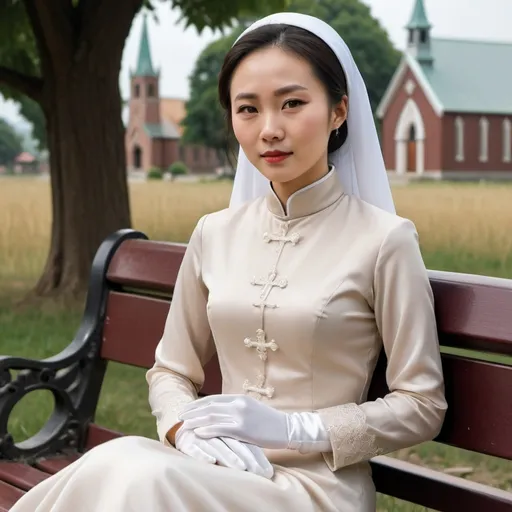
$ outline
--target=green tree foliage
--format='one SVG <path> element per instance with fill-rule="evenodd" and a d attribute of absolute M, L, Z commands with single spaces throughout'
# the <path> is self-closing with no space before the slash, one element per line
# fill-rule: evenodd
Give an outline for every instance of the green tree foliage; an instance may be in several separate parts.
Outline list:
<path fill-rule="evenodd" d="M 288 10 L 312 15 L 324 20 L 336 30 L 348 45 L 366 83 L 373 111 L 375 111 L 385 91 L 400 60 L 400 53 L 393 46 L 387 33 L 377 20 L 373 18 L 369 7 L 360 0 L 292 0 Z"/>
<path fill-rule="evenodd" d="M 218 100 L 217 79 L 225 55 L 243 29 L 239 27 L 230 34 L 210 44 L 201 54 L 197 61 L 190 79 L 190 97 L 186 105 L 187 115 L 183 122 L 184 130 L 183 143 L 194 143 L 203 144 L 217 150 L 218 154 L 224 156 L 228 151 L 228 142 L 226 121 Z"/>
<path fill-rule="evenodd" d="M 22 143 L 19 136 L 11 125 L 5 120 L 0 118 L 0 165 L 11 165 L 14 159 L 22 150 Z"/>
<path fill-rule="evenodd" d="M 329 23 L 344 39 L 350 49 L 366 83 L 372 107 L 375 110 L 399 62 L 400 54 L 392 45 L 386 32 L 372 15 L 369 8 L 359 0 L 291 0 L 285 10 L 292 12 L 298 12 L 315 16 Z M 187 116 L 184 120 L 185 132 L 184 136 L 187 141 L 206 145 L 223 151 L 227 144 L 225 121 L 217 98 L 217 78 L 225 55 L 236 38 L 244 29 L 239 27 L 233 33 L 210 44 L 199 57 L 190 80 L 190 99 L 187 106 Z"/>
<path fill-rule="evenodd" d="M 46 122 L 44 114 L 40 106 L 37 102 L 26 96 L 22 96 L 19 101 L 21 115 L 32 124 L 32 136 L 35 140 L 40 151 L 47 148 L 47 139 Z"/>

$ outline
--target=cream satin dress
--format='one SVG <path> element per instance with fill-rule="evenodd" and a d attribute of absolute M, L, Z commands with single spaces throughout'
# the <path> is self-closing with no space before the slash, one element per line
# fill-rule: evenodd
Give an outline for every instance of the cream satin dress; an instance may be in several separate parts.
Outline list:
<path fill-rule="evenodd" d="M 147 373 L 150 403 L 156 419 L 160 442 L 135 436 L 118 439 L 93 449 L 69 467 L 45 481 L 24 496 L 12 510 L 16 512 L 139 512 L 245 511 L 300 512 L 366 512 L 375 511 L 375 491 L 368 462 L 370 458 L 432 439 L 439 431 L 447 409 L 431 288 L 420 253 L 415 226 L 409 221 L 376 208 L 344 193 L 334 168 L 324 178 L 292 195 L 285 211 L 271 188 L 268 194 L 233 211 L 229 209 L 203 216 L 192 234 L 154 365 Z M 272 481 L 246 472 L 199 462 L 179 452 L 165 440 L 165 433 L 175 424 L 182 405 L 195 399 L 204 379 L 203 366 L 216 350 L 220 361 L 224 393 L 247 393 L 282 411 L 318 411 L 329 432 L 333 451 L 305 456 L 290 450 L 265 450 L 276 471 Z M 384 399 L 365 401 L 372 374 L 382 346 L 388 358 L 387 382 L 391 391 Z"/>

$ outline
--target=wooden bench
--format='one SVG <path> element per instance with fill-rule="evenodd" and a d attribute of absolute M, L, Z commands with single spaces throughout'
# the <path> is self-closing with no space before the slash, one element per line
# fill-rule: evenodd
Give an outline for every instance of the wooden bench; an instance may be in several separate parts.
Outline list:
<path fill-rule="evenodd" d="M 121 435 L 94 423 L 96 408 L 108 360 L 148 369 L 153 363 L 155 347 L 161 335 L 177 274 L 186 245 L 148 241 L 144 234 L 131 230 L 123 230 L 106 239 L 97 252 L 92 268 L 90 283 L 83 319 L 74 339 L 60 354 L 42 361 L 13 357 L 0 358 L 0 507 L 0 511 L 7 511 L 27 490 L 75 460 L 92 447 Z M 458 354 L 442 353 L 449 410 L 442 430 L 436 442 L 512 460 L 512 367 L 500 363 L 483 361 Z M 448 351 L 461 348 L 487 352 L 487 355 L 512 355 L 512 280 L 490 278 L 441 272 L 431 272 L 441 344 Z M 379 492 L 441 511 L 512 512 L 512 493 L 486 486 L 390 457 L 382 456 L 372 461 L 374 479 Z M 7 430 L 8 417 L 14 405 L 27 393 L 38 389 L 48 389 L 54 394 L 56 406 L 50 419 L 39 433 L 22 443 L 14 444 Z M 215 357 L 206 367 L 207 378 L 202 394 L 220 393 L 221 377 Z M 373 378 L 370 400 L 387 393 L 385 379 L 385 360 L 383 357 Z"/>

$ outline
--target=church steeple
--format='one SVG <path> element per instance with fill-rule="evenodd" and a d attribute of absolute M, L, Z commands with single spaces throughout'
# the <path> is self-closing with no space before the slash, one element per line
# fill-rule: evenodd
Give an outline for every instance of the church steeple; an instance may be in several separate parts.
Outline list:
<path fill-rule="evenodd" d="M 411 19 L 406 27 L 408 30 L 408 51 L 415 56 L 418 61 L 422 64 L 432 64 L 433 60 L 431 49 L 431 30 L 432 26 L 427 16 L 425 7 L 424 0 L 415 0 L 415 4 Z"/>
<path fill-rule="evenodd" d="M 147 23 L 147 19 L 144 15 L 140 44 L 139 45 L 139 52 L 137 66 L 135 71 L 134 76 L 155 77 L 159 74 L 154 70 L 151 55 Z"/>

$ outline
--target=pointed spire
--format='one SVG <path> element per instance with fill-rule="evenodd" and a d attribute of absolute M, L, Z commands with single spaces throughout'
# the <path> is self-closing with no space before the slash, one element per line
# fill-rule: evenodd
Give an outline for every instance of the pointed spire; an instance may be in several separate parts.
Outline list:
<path fill-rule="evenodd" d="M 151 57 L 150 45 L 149 40 L 147 22 L 147 16 L 144 14 L 143 23 L 141 37 L 139 48 L 139 52 L 137 66 L 135 72 L 135 76 L 157 76 L 157 72 L 154 70 Z"/>
<path fill-rule="evenodd" d="M 406 28 L 411 29 L 430 29 L 431 25 L 428 19 L 426 12 L 425 6 L 423 0 L 415 0 L 415 6 L 412 15 L 411 19 L 408 24 Z"/>

